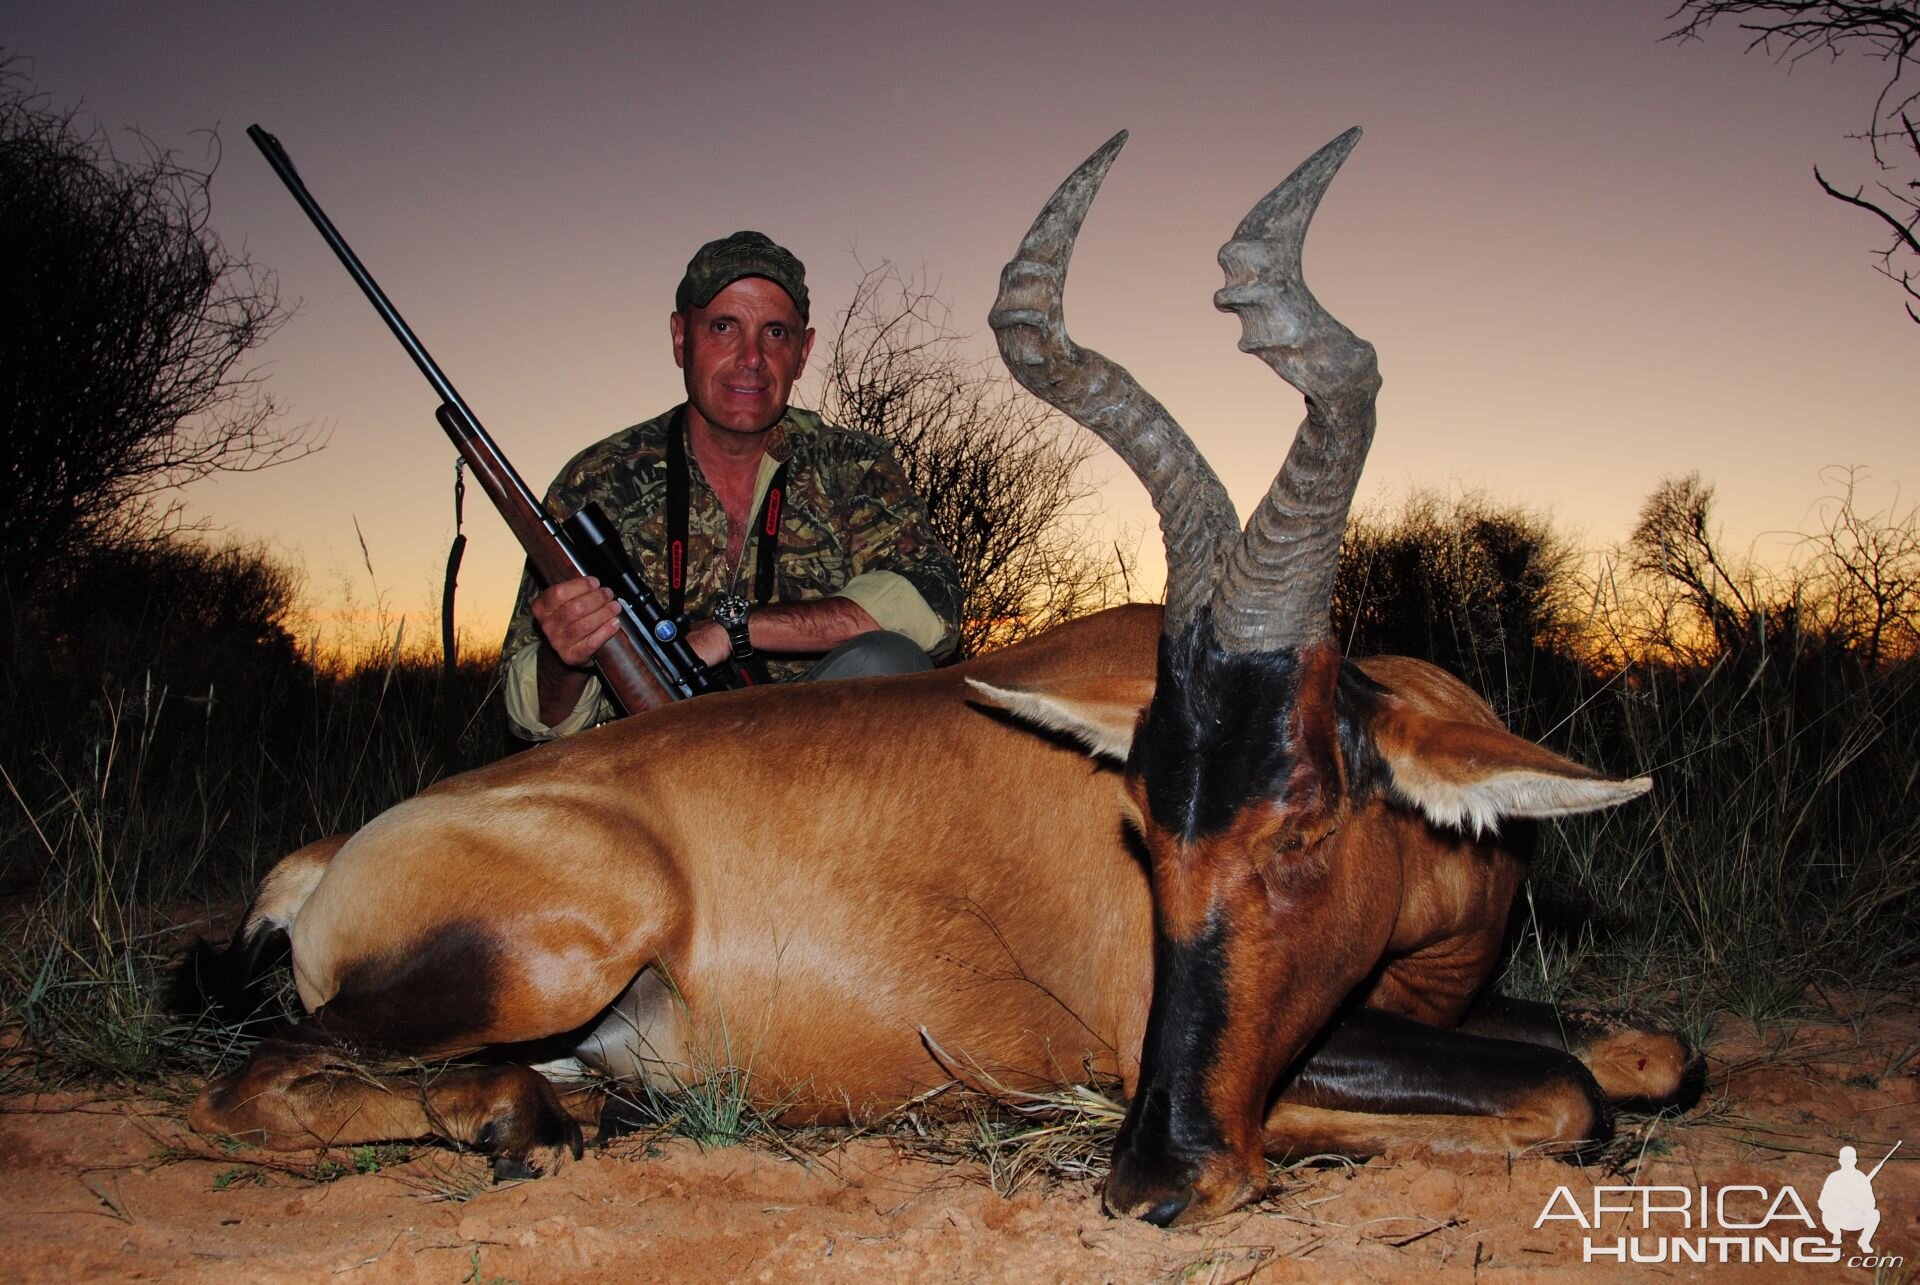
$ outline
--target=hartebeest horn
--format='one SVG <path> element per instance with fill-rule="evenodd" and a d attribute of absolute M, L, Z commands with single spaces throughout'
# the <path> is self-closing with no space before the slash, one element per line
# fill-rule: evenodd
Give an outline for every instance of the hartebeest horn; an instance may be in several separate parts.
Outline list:
<path fill-rule="evenodd" d="M 1124 368 L 1095 351 L 1076 346 L 1066 332 L 1063 311 L 1064 282 L 1074 242 L 1094 196 L 1128 135 L 1122 131 L 1100 148 L 1059 187 L 1030 228 L 1015 258 L 1003 270 L 999 294 L 989 318 L 1005 362 L 1017 382 L 1105 440 L 1144 484 L 1159 516 L 1165 545 L 1168 576 L 1165 630 L 1171 635 L 1181 631 L 1204 604 L 1239 525 L 1232 503 L 1216 474 L 1168 412 Z"/>
<path fill-rule="evenodd" d="M 1375 428 L 1375 399 L 1380 383 L 1374 349 L 1327 313 L 1307 289 L 1301 272 L 1301 249 L 1308 225 L 1332 178 L 1361 136 L 1354 127 L 1321 149 L 1255 206 L 1218 256 L 1228 282 L 1215 296 L 1216 307 L 1237 313 L 1244 326 L 1240 349 L 1256 354 L 1307 398 L 1307 415 L 1270 490 L 1251 517 L 1213 592 L 1211 608 L 1216 641 L 1227 651 L 1246 653 L 1296 647 L 1329 637 L 1331 591 L 1345 522 Z"/>

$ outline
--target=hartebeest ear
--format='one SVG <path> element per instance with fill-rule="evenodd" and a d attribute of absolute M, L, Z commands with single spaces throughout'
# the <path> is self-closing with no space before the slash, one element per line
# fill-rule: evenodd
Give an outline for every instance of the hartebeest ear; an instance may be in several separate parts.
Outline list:
<path fill-rule="evenodd" d="M 1579 814 L 1620 804 L 1650 791 L 1651 778 L 1609 778 L 1496 726 L 1437 717 L 1391 697 L 1372 721 L 1373 740 L 1390 773 L 1392 794 L 1421 811 L 1435 825 L 1461 828 L 1476 834 L 1495 831 L 1501 817 L 1539 818 Z"/>
<path fill-rule="evenodd" d="M 974 679 L 967 679 L 984 703 L 1002 709 L 1037 728 L 1065 733 L 1087 746 L 1095 756 L 1123 764 L 1127 758 L 1141 712 L 1151 700 L 1155 686 L 1154 680 L 1135 677 L 1103 677 L 1045 682 L 1017 689 L 1002 688 Z"/>

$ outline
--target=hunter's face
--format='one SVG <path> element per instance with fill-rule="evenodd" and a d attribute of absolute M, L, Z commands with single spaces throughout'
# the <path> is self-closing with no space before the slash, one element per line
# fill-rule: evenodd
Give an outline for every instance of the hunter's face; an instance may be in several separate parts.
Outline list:
<path fill-rule="evenodd" d="M 791 389 L 804 370 L 815 334 L 801 322 L 797 307 L 782 287 L 763 277 L 745 277 L 723 288 L 706 306 L 672 314 L 670 322 L 676 363 L 683 371 L 690 410 L 715 428 L 740 433 L 758 433 L 771 427 L 784 414 Z"/>

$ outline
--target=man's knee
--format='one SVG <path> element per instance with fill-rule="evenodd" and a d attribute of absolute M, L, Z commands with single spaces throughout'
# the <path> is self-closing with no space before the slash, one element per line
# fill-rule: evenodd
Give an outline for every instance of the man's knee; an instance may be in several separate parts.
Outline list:
<path fill-rule="evenodd" d="M 913 673 L 932 669 L 932 662 L 921 648 L 903 635 L 884 630 L 874 630 L 856 636 L 836 646 L 803 676 L 803 681 L 821 681 Z"/>

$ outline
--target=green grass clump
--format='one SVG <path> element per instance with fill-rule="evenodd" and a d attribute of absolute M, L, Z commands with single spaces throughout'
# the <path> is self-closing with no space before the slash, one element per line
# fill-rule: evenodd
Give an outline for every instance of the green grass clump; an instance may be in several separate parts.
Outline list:
<path fill-rule="evenodd" d="M 19 1027 L 27 1048 L 60 1072 L 138 1079 L 178 1060 L 154 982 L 154 967 L 170 935 L 151 909 L 155 902 L 180 893 L 204 854 L 175 850 L 172 862 L 156 862 L 155 833 L 178 841 L 180 825 L 162 825 L 141 803 L 152 761 L 151 724 L 124 724 L 116 713 L 105 741 L 79 771 L 49 765 L 53 798 L 37 810 L 29 804 L 12 775 L 0 766 L 0 782 L 43 861 L 35 892 L 13 913 L 0 940 L 0 990 L 6 1018 Z M 176 821 L 205 820 L 204 797 L 178 800 Z"/>
<path fill-rule="evenodd" d="M 729 1147 L 765 1138 L 772 1132 L 770 1118 L 778 1115 L 781 1107 L 764 1108 L 755 1102 L 763 1086 L 756 1085 L 753 1067 L 755 1049 L 737 1049 L 726 1013 L 720 1010 L 709 1043 L 691 1048 L 692 1061 L 685 1066 L 664 1067 L 674 1078 L 673 1088 L 647 1079 L 610 1086 L 632 1123 L 657 1135 L 666 1134 L 687 1138 L 703 1148 Z M 684 1002 L 676 992 L 674 1001 L 685 1015 Z"/>
<path fill-rule="evenodd" d="M 439 659 L 420 649 L 406 649 L 398 632 L 390 648 L 355 667 L 326 666 L 311 655 L 273 673 L 270 681 L 249 691 L 183 696 L 153 671 L 86 696 L 62 694 L 57 683 L 29 694 L 22 674 L 0 672 L 0 715 L 0 1028 L 12 1027 L 42 1082 L 91 1077 L 138 1079 L 171 1069 L 215 1066 L 236 1052 L 235 1033 L 163 1012 L 166 963 L 196 935 L 222 936 L 274 860 L 317 837 L 352 829 L 426 786 L 441 773 Z M 480 763 L 508 748 L 498 724 L 482 714 L 493 686 L 493 657 L 462 663 L 454 696 L 463 708 L 462 758 Z"/>

